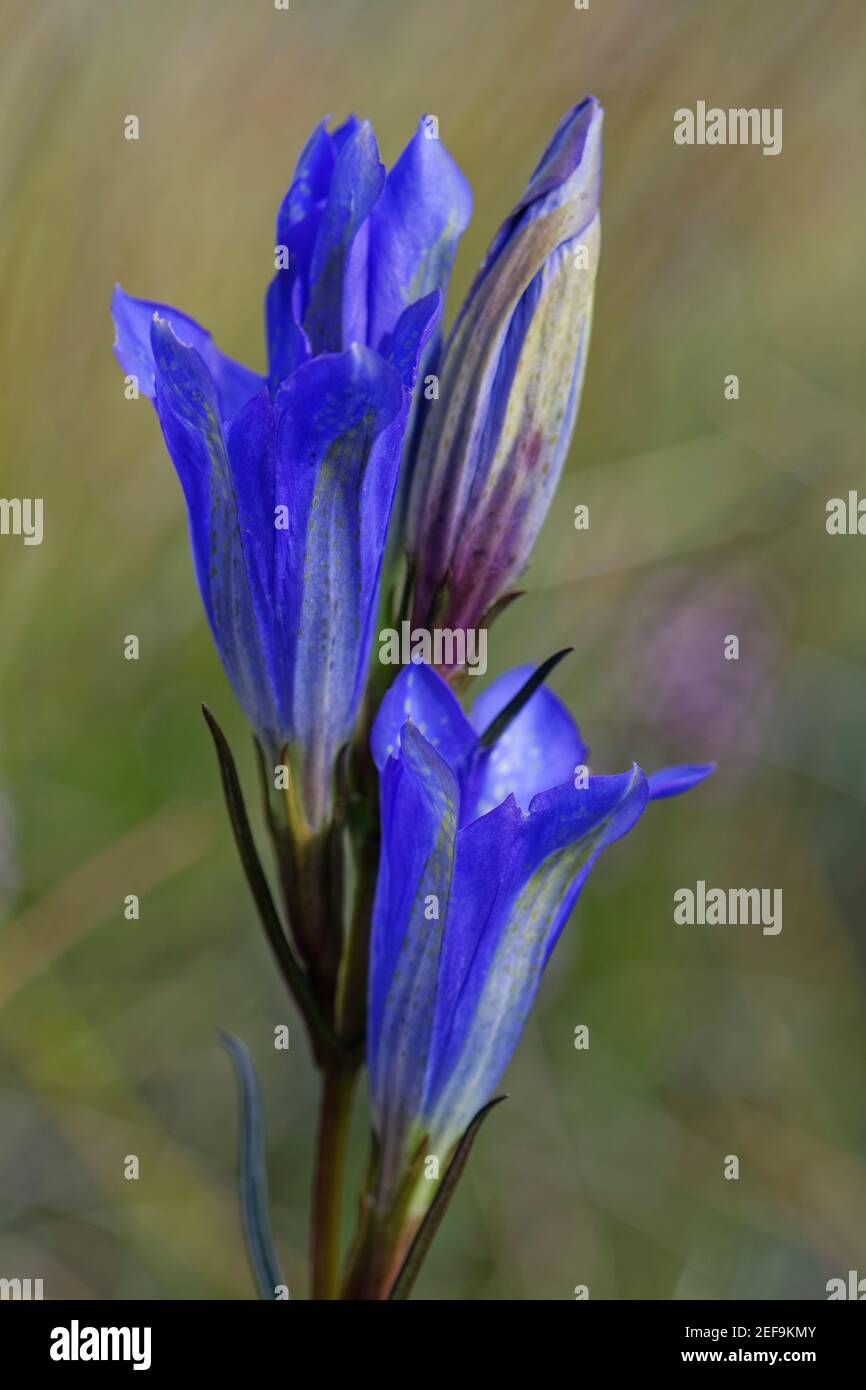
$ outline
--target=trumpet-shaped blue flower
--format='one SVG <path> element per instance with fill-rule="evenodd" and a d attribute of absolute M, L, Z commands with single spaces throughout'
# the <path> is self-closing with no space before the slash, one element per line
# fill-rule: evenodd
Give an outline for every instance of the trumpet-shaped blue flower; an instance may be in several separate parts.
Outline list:
<path fill-rule="evenodd" d="M 427 666 L 405 668 L 383 701 L 373 729 L 372 748 L 381 780 L 382 850 L 373 922 L 369 986 L 368 1061 L 371 1094 L 380 1149 L 379 1200 L 391 1198 L 421 1140 L 443 1159 L 487 1099 L 514 1052 L 548 960 L 600 852 L 633 827 L 650 800 L 683 792 L 710 774 L 714 765 L 667 768 L 647 778 L 637 766 L 619 776 L 584 776 L 588 749 L 562 701 L 542 685 L 491 748 L 480 737 L 526 682 L 532 668 L 515 669 L 484 691 L 467 719 L 446 682 Z"/>
<path fill-rule="evenodd" d="M 331 135 L 322 123 L 308 140 L 277 219 L 277 272 L 265 299 L 269 369 L 265 378 L 223 354 L 200 324 L 166 304 L 131 298 L 118 287 L 113 300 L 117 359 L 153 401 L 186 498 L 197 578 L 218 651 L 240 703 L 270 755 L 287 748 L 300 785 L 302 809 L 310 825 L 321 825 L 330 813 L 333 766 L 339 748 L 351 735 L 366 676 L 386 537 L 418 368 L 433 343 L 456 244 L 472 210 L 468 185 L 442 145 L 422 126 L 388 175 L 380 161 L 372 126 L 353 117 Z"/>
<path fill-rule="evenodd" d="M 414 622 L 420 627 L 475 628 L 512 588 L 526 564 L 558 483 L 576 421 L 588 352 L 594 287 L 600 243 L 599 199 L 601 178 L 602 110 L 591 96 L 570 111 L 559 125 L 523 195 L 499 231 L 456 322 L 445 353 L 440 401 L 427 409 L 413 473 L 407 524 L 407 546 L 415 564 Z"/>

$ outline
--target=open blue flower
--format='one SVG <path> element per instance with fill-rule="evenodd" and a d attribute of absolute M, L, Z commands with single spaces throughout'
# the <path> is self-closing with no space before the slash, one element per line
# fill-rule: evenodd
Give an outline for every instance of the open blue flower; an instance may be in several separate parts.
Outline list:
<path fill-rule="evenodd" d="M 371 944 L 368 1032 L 370 1089 L 380 1150 L 379 1201 L 391 1199 L 421 1140 L 443 1160 L 491 1093 L 518 1042 L 547 962 L 600 852 L 634 826 L 650 799 L 681 793 L 709 775 L 714 765 L 668 768 L 648 779 L 637 766 L 618 776 L 585 776 L 587 750 L 576 725 L 559 699 L 542 685 L 490 749 L 480 737 L 530 677 L 532 668 L 520 668 L 496 680 L 478 699 L 468 719 L 445 681 L 427 666 L 405 667 L 385 698 L 373 728 L 372 749 L 381 780 L 382 848 Z"/>
<path fill-rule="evenodd" d="M 412 477 L 407 524 L 407 547 L 413 559 L 415 581 L 414 622 L 419 627 L 475 628 L 510 593 L 527 562 L 559 481 L 576 421 L 589 348 L 594 286 L 600 249 L 600 199 L 603 113 L 597 101 L 589 96 L 565 114 L 524 192 L 495 237 L 453 329 L 445 352 L 439 403 L 427 408 Z"/>
<path fill-rule="evenodd" d="M 416 376 L 434 340 L 456 244 L 472 210 L 468 185 L 445 149 L 422 125 L 393 169 L 386 176 L 371 125 L 353 117 L 331 135 L 322 123 L 307 142 L 277 220 L 277 272 L 266 297 L 269 374 L 264 378 L 223 354 L 200 324 L 170 306 L 114 291 L 115 351 L 123 368 L 154 401 L 167 445 L 185 492 L 197 578 L 219 654 L 240 703 L 270 756 L 286 750 L 297 775 L 303 812 L 311 827 L 324 823 L 331 807 L 333 767 L 340 746 L 350 737 L 365 682 L 378 599 L 383 554 Z"/>

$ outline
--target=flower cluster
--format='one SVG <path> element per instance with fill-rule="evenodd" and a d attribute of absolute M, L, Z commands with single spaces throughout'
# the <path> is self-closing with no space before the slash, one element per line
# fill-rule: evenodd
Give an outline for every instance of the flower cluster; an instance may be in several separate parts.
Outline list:
<path fill-rule="evenodd" d="M 365 1047 L 375 1144 L 345 1296 L 383 1297 L 392 1289 L 429 1202 L 418 1184 L 418 1159 L 431 1152 L 447 1165 L 510 1062 L 545 967 L 600 852 L 634 827 L 650 801 L 686 791 L 713 771 L 710 764 L 595 776 L 578 727 L 532 666 L 502 674 L 465 714 L 456 693 L 460 667 L 408 665 L 392 682 L 370 667 L 386 557 L 403 557 L 402 601 L 390 611 L 425 631 L 485 627 L 511 596 L 544 521 L 570 445 L 587 361 L 600 234 L 602 111 L 589 97 L 563 117 L 518 203 L 499 230 L 446 342 L 441 313 L 458 242 L 471 216 L 470 187 L 426 119 L 394 167 L 385 172 L 370 123 L 351 119 L 331 133 L 323 122 L 308 140 L 277 218 L 275 273 L 266 293 L 268 372 L 262 376 L 225 356 L 197 322 L 167 305 L 114 292 L 115 350 L 125 372 L 151 397 L 186 499 L 197 580 L 222 664 L 262 749 L 264 768 L 289 767 L 282 810 L 265 784 L 287 920 L 284 936 L 255 852 L 231 755 L 219 744 L 233 826 L 268 935 L 308 1021 L 326 1079 L 315 1204 L 314 1291 L 330 1297 L 337 1288 L 334 1202 L 327 1199 L 346 1119 L 340 1108 Z M 355 908 L 344 926 L 343 846 L 355 854 Z M 262 1240 L 260 1208 L 250 1243 Z"/>

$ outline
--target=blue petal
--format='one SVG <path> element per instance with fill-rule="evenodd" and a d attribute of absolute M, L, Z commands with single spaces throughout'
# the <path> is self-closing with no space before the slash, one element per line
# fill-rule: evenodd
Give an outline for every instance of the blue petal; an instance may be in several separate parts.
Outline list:
<path fill-rule="evenodd" d="M 282 243 L 291 227 L 308 215 L 310 211 L 326 199 L 329 191 L 336 160 L 334 138 L 327 132 L 327 120 L 323 120 L 313 131 L 307 141 L 298 160 L 289 189 L 284 198 L 277 216 L 277 242 Z"/>
<path fill-rule="evenodd" d="M 268 493 L 270 422 L 267 392 L 253 398 L 230 426 L 231 441 L 220 423 L 216 386 L 200 353 L 180 342 L 167 321 L 155 317 L 150 331 L 155 373 L 155 401 L 166 442 L 185 493 L 189 515 L 193 554 L 200 589 L 220 656 L 241 705 L 256 730 L 269 746 L 280 746 L 281 722 L 273 694 L 260 621 L 266 602 L 261 574 L 249 549 L 249 537 L 258 534 L 262 521 L 260 496 Z M 243 479 L 260 479 L 261 488 L 243 486 Z"/>
<path fill-rule="evenodd" d="M 526 817 L 510 801 L 459 831 L 449 919 L 439 974 L 431 1065 L 424 1108 L 432 1140 L 446 1152 L 488 1097 L 508 1063 L 521 1034 L 548 959 L 599 853 L 633 826 L 647 805 L 648 789 L 644 774 L 637 768 L 621 776 L 592 778 L 587 788 L 578 792 L 569 785 L 536 796 Z"/>
<path fill-rule="evenodd" d="M 470 794 L 475 806 L 466 812 L 465 819 L 484 814 L 513 793 L 521 810 L 527 810 L 535 794 L 574 780 L 576 768 L 586 764 L 588 750 L 568 709 L 554 693 L 542 684 L 535 692 L 488 753 L 483 755 Z M 495 680 L 476 700 L 470 716 L 473 728 L 480 737 L 531 676 L 535 668 L 528 664 L 512 670 Z"/>
<path fill-rule="evenodd" d="M 423 665 L 410 665 L 403 668 L 387 692 L 376 715 L 371 734 L 371 752 L 378 770 L 383 771 L 389 757 L 396 756 L 399 750 L 401 731 L 409 719 L 457 776 L 475 749 L 477 740 L 457 698 L 447 683 L 430 667 Z"/>
<path fill-rule="evenodd" d="M 651 800 L 658 800 L 677 795 L 687 791 L 711 775 L 716 769 L 717 763 L 710 763 L 699 765 L 676 765 L 657 770 L 649 775 L 648 780 Z"/>
<path fill-rule="evenodd" d="M 367 1049 L 371 1097 L 382 1144 L 380 1182 L 386 1187 L 399 1177 L 419 1115 L 427 1077 L 440 951 L 448 914 L 457 819 L 458 784 L 448 766 L 410 722 L 402 730 L 400 757 L 389 759 L 382 781 L 382 845 L 372 928 Z"/>
<path fill-rule="evenodd" d="M 332 764 L 340 746 L 349 738 L 364 685 L 377 606 L 382 557 L 398 471 L 408 400 L 396 370 L 371 351 L 358 345 L 346 353 L 317 357 L 299 368 L 281 387 L 274 400 L 276 419 L 275 505 L 287 508 L 288 529 L 270 529 L 262 544 L 273 547 L 273 603 L 281 635 L 277 689 L 287 689 L 293 738 L 302 751 L 302 777 L 308 814 L 315 822 L 323 816 L 329 801 Z"/>
<path fill-rule="evenodd" d="M 335 130 L 332 138 L 336 154 L 340 153 L 347 142 L 355 133 L 361 124 L 357 116 L 353 113 L 348 117 L 346 121 Z"/>
<path fill-rule="evenodd" d="M 412 304 L 403 311 L 393 331 L 388 337 L 384 355 L 397 369 L 405 386 L 410 390 L 414 386 L 422 358 L 439 324 L 442 308 L 442 294 L 437 288 L 422 299 Z"/>
<path fill-rule="evenodd" d="M 384 191 L 370 219 L 368 342 L 392 356 L 396 353 L 393 344 L 400 309 L 438 287 L 445 300 L 458 241 L 472 215 L 472 193 L 468 182 L 441 142 L 425 138 L 424 121 L 389 174 Z M 439 406 L 419 392 L 414 397 L 407 429 L 396 521 L 402 534 L 411 488 L 418 443 L 427 411 Z M 439 371 L 442 354 L 442 325 L 441 318 L 415 365 L 415 374 L 423 380 Z"/>
<path fill-rule="evenodd" d="M 426 138 L 424 121 L 387 177 L 382 195 L 372 212 L 370 222 L 368 344 L 386 352 L 386 342 L 404 309 L 436 289 L 446 291 L 458 242 L 472 215 L 472 195 L 470 185 L 442 143 L 437 139 Z"/>
<path fill-rule="evenodd" d="M 257 374 L 220 352 L 213 342 L 210 334 L 191 318 L 170 306 L 129 296 L 117 284 L 112 296 L 112 312 L 116 333 L 114 351 L 125 373 L 138 377 L 140 392 L 152 398 L 156 393 L 155 379 L 156 371 L 151 341 L 151 328 L 155 314 L 170 323 L 178 340 L 195 349 L 210 374 L 218 399 L 218 415 L 221 420 L 229 419 L 239 411 L 246 402 L 262 388 L 263 380 Z"/>
<path fill-rule="evenodd" d="M 278 270 L 268 288 L 265 304 L 266 330 L 269 360 L 269 386 L 272 393 L 300 365 L 312 356 L 312 348 L 302 325 L 308 299 L 310 264 L 322 216 L 322 206 L 317 204 L 305 217 L 277 228 L 277 246 L 286 246 L 289 256 L 289 265 Z"/>
<path fill-rule="evenodd" d="M 270 368 L 269 382 L 272 392 L 298 366 L 312 355 L 312 349 L 301 325 L 307 309 L 311 263 L 325 204 L 331 184 L 337 156 L 334 137 L 329 134 L 324 120 L 311 134 L 301 154 L 289 189 L 278 212 L 275 246 L 288 248 L 289 265 L 277 271 L 269 287 L 266 299 L 266 325 Z"/>
<path fill-rule="evenodd" d="M 338 156 L 312 254 L 309 278 L 309 299 L 303 325 L 315 353 L 339 350 L 345 343 L 366 341 L 365 323 L 358 324 L 359 315 L 366 319 L 367 266 L 365 254 L 350 260 L 353 246 L 381 192 L 386 177 L 370 122 L 363 122 L 349 134 Z M 344 333 L 344 322 L 353 324 L 349 332 Z"/>

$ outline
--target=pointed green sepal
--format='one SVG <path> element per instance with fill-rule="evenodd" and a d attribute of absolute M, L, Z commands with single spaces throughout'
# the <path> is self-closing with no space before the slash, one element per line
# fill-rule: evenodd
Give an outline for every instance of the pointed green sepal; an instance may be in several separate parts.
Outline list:
<path fill-rule="evenodd" d="M 537 668 L 509 703 L 500 712 L 480 737 L 481 746 L 488 749 L 494 746 L 497 741 L 551 672 L 574 648 L 566 648 L 550 657 Z"/>
<path fill-rule="evenodd" d="M 321 1050 L 339 1051 L 339 1044 L 332 1030 L 323 1016 L 280 920 L 260 861 L 251 830 L 234 758 L 228 743 L 216 719 L 207 706 L 202 705 L 203 713 L 213 738 L 219 763 L 224 794 L 230 821 L 241 861 L 266 937 L 285 981 L 306 1021 L 314 1047 L 320 1056 Z"/>
<path fill-rule="evenodd" d="M 389 1295 L 389 1300 L 404 1300 L 408 1298 L 467 1163 L 474 1143 L 483 1122 L 491 1111 L 509 1097 L 502 1095 L 493 1099 L 478 1112 L 465 1131 L 456 1148 L 450 1164 L 437 1189 L 436 1194 L 416 1234 Z"/>

